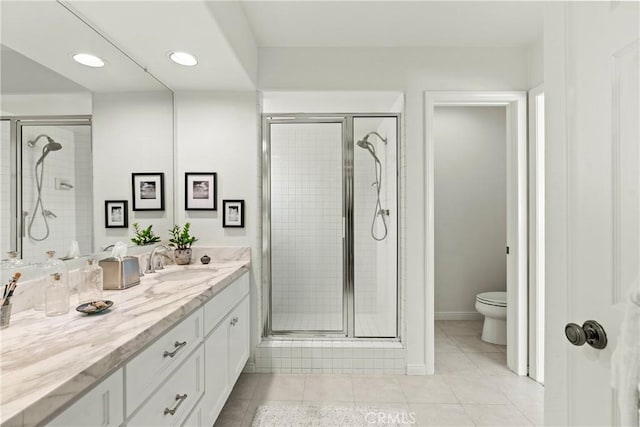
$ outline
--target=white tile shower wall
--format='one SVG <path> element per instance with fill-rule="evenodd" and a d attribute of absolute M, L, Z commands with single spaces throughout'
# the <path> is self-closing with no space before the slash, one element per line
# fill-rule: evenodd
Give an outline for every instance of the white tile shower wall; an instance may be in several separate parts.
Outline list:
<path fill-rule="evenodd" d="M 272 259 L 272 309 L 274 323 L 278 314 L 300 313 L 305 314 L 323 313 L 327 314 L 342 313 L 343 294 L 342 261 L 342 127 L 338 124 L 279 124 L 272 126 L 271 137 L 272 174 L 271 195 Z M 311 329 L 326 330 L 321 319 Z"/>
<path fill-rule="evenodd" d="M 44 258 L 45 251 L 55 250 L 59 256 L 65 255 L 76 234 L 75 190 L 59 190 L 55 188 L 55 178 L 61 178 L 73 183 L 75 179 L 71 165 L 75 165 L 74 135 L 72 131 L 55 126 L 23 126 L 22 131 L 22 162 L 23 166 L 22 181 L 23 209 L 29 213 L 25 218 L 25 229 L 27 237 L 23 239 L 22 255 L 24 259 L 32 259 Z M 34 166 L 42 154 L 42 148 L 46 143 L 46 139 L 40 139 L 34 148 L 28 147 L 27 142 L 34 139 L 41 134 L 46 134 L 62 145 L 62 150 L 51 152 L 43 162 L 44 168 L 41 194 L 42 206 L 55 214 L 58 218 L 48 218 L 49 235 L 45 240 L 46 229 L 40 209 L 35 212 L 35 206 L 37 199 L 37 192 Z M 35 216 L 31 230 L 29 226 L 34 214 Z"/>
<path fill-rule="evenodd" d="M 11 250 L 11 210 L 9 201 L 9 197 L 11 190 L 11 170 L 10 147 L 10 123 L 7 119 L 0 121 L 0 190 L 2 195 L 2 202 L 0 206 L 0 258 L 5 258 L 7 251 Z"/>
<path fill-rule="evenodd" d="M 326 374 L 398 374 L 402 375 L 406 373 L 406 352 L 401 343 L 397 342 L 365 341 L 296 340 L 266 340 L 259 344 L 256 350 L 256 372 L 263 373 L 303 373 Z"/>

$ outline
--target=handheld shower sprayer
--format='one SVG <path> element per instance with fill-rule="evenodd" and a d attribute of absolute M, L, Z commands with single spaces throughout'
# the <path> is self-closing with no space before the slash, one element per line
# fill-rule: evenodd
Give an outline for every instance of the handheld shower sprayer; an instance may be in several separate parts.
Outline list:
<path fill-rule="evenodd" d="M 27 142 L 28 147 L 34 148 L 39 140 L 44 137 L 48 142 L 43 146 L 40 158 L 36 161 L 34 169 L 35 175 L 37 195 L 36 203 L 33 212 L 28 229 L 29 237 L 36 241 L 42 241 L 48 238 L 50 231 L 47 218 L 56 218 L 56 215 L 52 212 L 44 208 L 42 200 L 42 193 L 44 166 L 44 159 L 53 151 L 58 151 L 62 149 L 62 145 L 54 140 L 46 134 L 40 134 L 34 139 Z M 43 219 L 46 231 L 44 237 L 40 238 L 34 237 L 32 233 L 32 229 L 35 219 L 35 215 L 38 210 L 39 209 Z M 38 175 L 38 167 L 40 167 L 40 172 Z"/>
<path fill-rule="evenodd" d="M 375 160 L 375 182 L 371 185 L 376 188 L 377 198 L 374 214 L 371 227 L 371 235 L 374 240 L 381 241 L 387 237 L 388 233 L 388 229 L 385 218 L 390 212 L 386 209 L 382 209 L 380 197 L 382 182 L 382 164 L 376 153 L 375 146 L 368 140 L 370 136 L 375 135 L 386 145 L 388 140 L 375 131 L 371 131 L 355 144 L 360 147 L 367 150 Z M 382 236 L 378 237 L 375 232 L 375 226 L 378 217 L 382 218 L 382 223 L 384 231 Z"/>

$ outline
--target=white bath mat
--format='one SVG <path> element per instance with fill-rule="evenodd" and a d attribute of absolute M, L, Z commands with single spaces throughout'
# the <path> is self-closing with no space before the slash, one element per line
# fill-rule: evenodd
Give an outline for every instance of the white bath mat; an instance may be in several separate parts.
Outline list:
<path fill-rule="evenodd" d="M 263 405 L 258 407 L 252 423 L 252 427 L 366 427 L 379 426 L 392 427 L 409 426 L 415 424 L 415 416 L 405 410 L 396 408 L 376 407 L 318 406 L 309 406 Z"/>

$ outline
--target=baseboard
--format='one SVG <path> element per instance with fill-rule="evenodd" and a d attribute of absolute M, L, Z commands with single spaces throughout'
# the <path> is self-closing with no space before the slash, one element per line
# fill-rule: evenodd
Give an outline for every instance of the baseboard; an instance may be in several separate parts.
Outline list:
<path fill-rule="evenodd" d="M 408 364 L 407 367 L 407 375 L 426 375 L 426 366 L 423 364 Z"/>
<path fill-rule="evenodd" d="M 256 373 L 256 366 L 254 362 L 248 361 L 243 370 L 244 373 Z"/>
<path fill-rule="evenodd" d="M 483 320 L 483 315 L 477 312 L 435 312 L 435 320 Z"/>

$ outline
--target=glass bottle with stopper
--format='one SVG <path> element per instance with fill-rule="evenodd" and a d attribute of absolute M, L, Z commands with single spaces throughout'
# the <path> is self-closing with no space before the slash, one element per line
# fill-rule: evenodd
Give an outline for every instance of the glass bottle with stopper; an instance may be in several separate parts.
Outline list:
<path fill-rule="evenodd" d="M 103 269 L 96 263 L 94 259 L 88 259 L 87 264 L 82 271 L 81 277 L 81 281 L 78 288 L 78 303 L 85 303 L 97 301 L 102 299 L 103 279 Z"/>
<path fill-rule="evenodd" d="M 45 289 L 45 312 L 47 316 L 56 316 L 68 313 L 70 304 L 70 290 L 67 282 L 62 280 L 63 277 L 61 273 L 56 272 L 56 273 L 51 274 L 49 282 Z"/>

